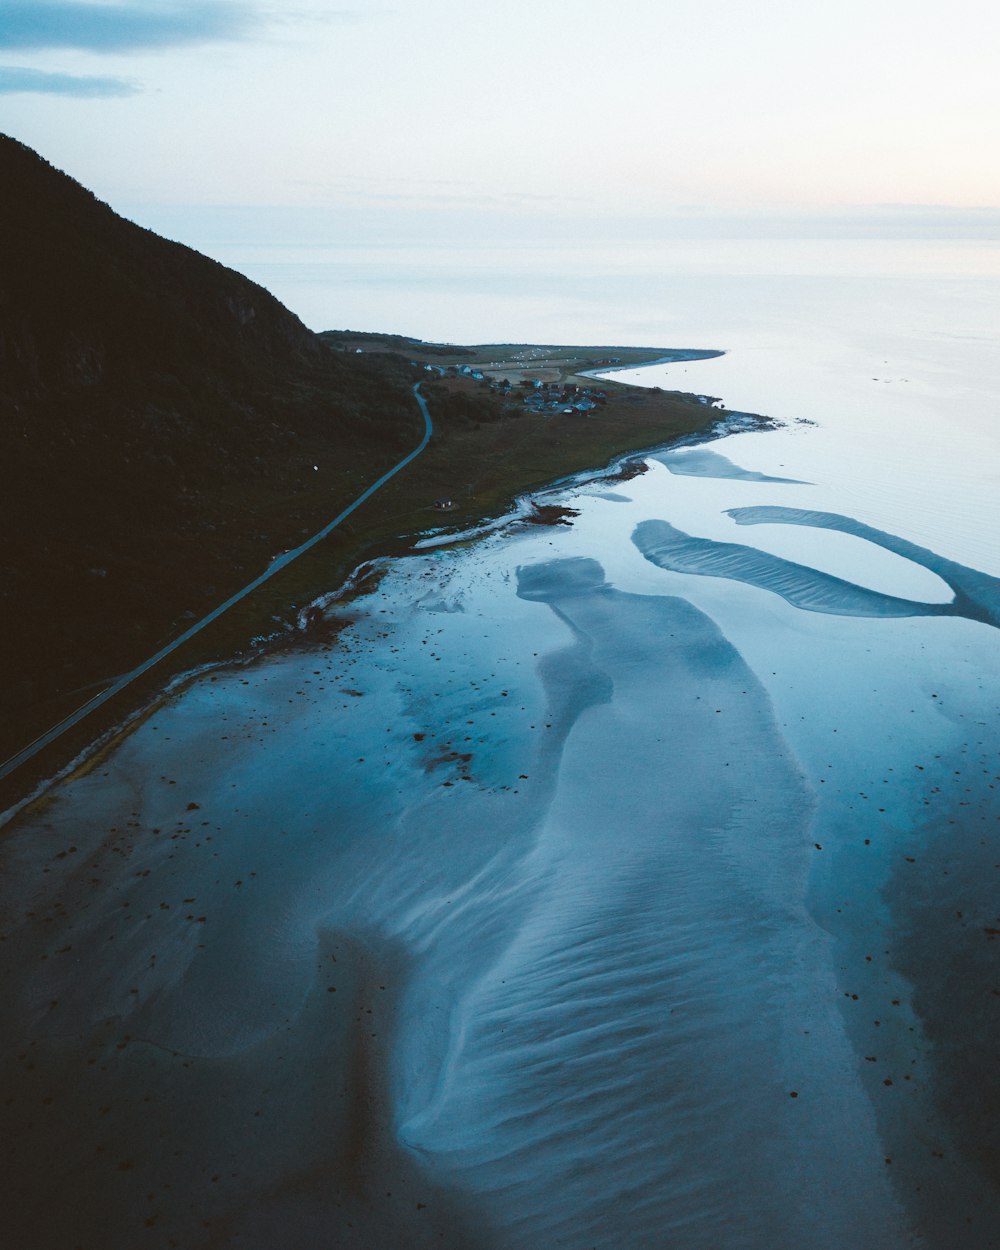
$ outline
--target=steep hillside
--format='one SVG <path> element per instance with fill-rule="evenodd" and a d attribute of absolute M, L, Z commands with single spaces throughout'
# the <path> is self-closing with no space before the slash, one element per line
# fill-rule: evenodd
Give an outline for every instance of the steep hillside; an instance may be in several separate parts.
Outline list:
<path fill-rule="evenodd" d="M 131 666 L 172 633 L 185 613 L 197 615 L 243 583 L 275 553 L 327 519 L 369 479 L 412 447 L 419 435 L 419 415 L 408 391 L 405 367 L 390 358 L 332 351 L 264 289 L 220 264 L 123 219 L 72 179 L 11 138 L 0 136 L 0 463 L 4 480 L 0 533 L 0 756 L 74 689 Z"/>

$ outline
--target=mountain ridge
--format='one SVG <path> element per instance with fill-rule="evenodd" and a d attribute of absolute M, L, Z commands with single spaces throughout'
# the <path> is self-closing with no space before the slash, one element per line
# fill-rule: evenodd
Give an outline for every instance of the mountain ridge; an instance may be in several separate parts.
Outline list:
<path fill-rule="evenodd" d="M 264 288 L 206 256 L 124 219 L 80 184 L 11 136 L 0 136 L 0 451 L 4 485 L 0 547 L 0 600 L 6 645 L 0 649 L 0 747 L 23 744 L 24 730 L 49 701 L 140 661 L 186 616 L 203 613 L 236 589 L 276 551 L 295 544 L 355 496 L 358 482 L 372 479 L 410 450 L 421 428 L 405 362 L 384 354 L 346 354 L 328 346 Z"/>

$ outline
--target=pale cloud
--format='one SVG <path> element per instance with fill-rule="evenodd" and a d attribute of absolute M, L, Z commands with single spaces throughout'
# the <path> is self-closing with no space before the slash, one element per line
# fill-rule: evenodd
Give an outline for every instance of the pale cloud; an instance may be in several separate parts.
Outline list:
<path fill-rule="evenodd" d="M 0 94 L 30 93 L 85 98 L 103 98 L 126 97 L 138 93 L 139 87 L 125 80 L 113 77 L 83 76 L 48 72 L 20 67 L 0 66 Z"/>
<path fill-rule="evenodd" d="M 243 39 L 258 27 L 260 19 L 255 6 L 218 0 L 130 0 L 115 4 L 95 3 L 90 0 L 0 0 L 0 47 L 25 51 L 55 48 L 120 53 Z"/>
<path fill-rule="evenodd" d="M 385 14 L 343 9 L 281 9 L 249 0 L 239 4 L 236 0 L 0 0 L 0 48 L 30 55 L 50 51 L 96 54 L 137 54 L 190 48 L 217 42 L 248 42 L 268 28 L 315 22 L 347 24 Z M 141 93 L 143 86 L 116 76 L 84 75 L 9 65 L 0 67 L 0 94 L 38 94 L 84 98 L 128 97 Z"/>
<path fill-rule="evenodd" d="M 994 158 L 1000 87 L 992 52 L 1000 38 L 1000 8 L 978 0 L 957 0 L 947 12 L 929 0 L 844 1 L 806 0 L 766 18 L 739 0 L 633 0 L 627 21 L 609 21 L 605 0 L 576 0 L 571 23 L 558 0 L 509 0 L 498 22 L 496 5 L 472 5 L 463 0 L 145 0 L 0 0 L 0 61 L 39 71 L 108 76 L 100 85 L 50 79 L 51 92 L 125 93 L 128 78 L 146 89 L 119 107 L 38 93 L 47 83 L 25 77 L 4 86 L 4 125 L 116 200 L 135 203 L 300 206 L 337 212 L 341 236 L 402 237 L 412 220 L 414 237 L 441 219 L 440 235 L 475 225 L 480 238 L 613 231 L 619 221 L 644 238 L 766 233 L 765 216 L 802 237 L 826 228 L 839 234 L 986 237 L 996 218 L 973 207 L 1000 203 L 1000 166 Z M 967 216 L 931 209 L 925 214 L 850 207 L 893 202 L 965 207 Z"/>
<path fill-rule="evenodd" d="M 320 7 L 275 7 L 262 3 L 259 7 L 259 12 L 271 22 L 295 22 L 347 23 L 353 24 L 378 20 L 395 16 L 397 11 L 390 9 L 330 9 L 324 4 Z"/>
<path fill-rule="evenodd" d="M 269 26 L 315 22 L 350 24 L 386 16 L 388 11 L 297 7 L 281 8 L 266 3 L 240 2 L 233 0 L 115 0 L 110 4 L 93 0 L 0 0 L 0 47 L 27 51 L 58 49 L 111 53 L 149 51 L 216 42 L 244 41 Z"/>

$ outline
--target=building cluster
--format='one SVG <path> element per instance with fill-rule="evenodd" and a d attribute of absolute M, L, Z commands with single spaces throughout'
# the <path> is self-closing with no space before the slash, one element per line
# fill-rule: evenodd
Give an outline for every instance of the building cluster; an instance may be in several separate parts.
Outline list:
<path fill-rule="evenodd" d="M 529 388 L 527 395 L 523 402 L 526 409 L 533 412 L 550 414 L 561 413 L 586 413 L 607 402 L 607 393 L 601 389 L 581 387 L 575 384 L 545 383 L 534 381 L 527 384 Z"/>
<path fill-rule="evenodd" d="M 552 383 L 526 379 L 519 384 L 524 393 L 523 406 L 527 411 L 540 414 L 575 413 L 586 413 L 607 402 L 608 396 L 606 390 L 565 383 Z M 425 371 L 453 378 L 464 377 L 482 384 L 502 398 L 510 398 L 516 388 L 507 377 L 500 378 L 469 365 L 456 365 L 442 366 L 428 363 L 422 366 Z M 416 362 L 410 362 L 417 368 Z"/>

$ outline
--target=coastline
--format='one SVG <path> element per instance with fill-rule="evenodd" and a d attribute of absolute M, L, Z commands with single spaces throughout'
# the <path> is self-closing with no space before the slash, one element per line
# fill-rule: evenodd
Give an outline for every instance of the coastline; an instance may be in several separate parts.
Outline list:
<path fill-rule="evenodd" d="M 321 542 L 393 477 L 418 457 L 430 441 L 433 430 L 426 402 L 420 392 L 418 383 L 414 383 L 413 393 L 424 419 L 424 433 L 419 445 L 379 478 L 323 528 L 295 548 L 274 557 L 264 572 L 138 666 L 120 677 L 57 725 L 25 747 L 22 751 L 0 764 L 0 780 L 14 772 L 117 694 L 123 691 L 218 619 L 231 608 L 261 587 L 284 568 Z"/>
<path fill-rule="evenodd" d="M 832 868 L 839 829 L 813 830 L 813 798 L 766 690 L 733 643 L 697 608 L 622 577 L 593 539 L 632 531 L 627 503 L 599 487 L 571 531 L 525 526 L 467 553 L 427 550 L 359 572 L 350 597 L 332 605 L 326 627 L 207 676 L 162 703 L 49 808 L 18 823 L 8 841 L 8 898 L 24 892 L 38 918 L 13 929 L 4 953 L 42 1077 L 19 1104 L 26 1120 L 61 1068 L 100 1058 L 92 1079 L 56 1089 L 59 1115 L 81 1126 L 84 1227 L 92 1193 L 118 1217 L 140 1210 L 144 1191 L 185 1183 L 203 1217 L 234 1219 L 258 1247 L 287 1219 L 291 1245 L 307 1245 L 316 1221 L 349 1220 L 372 1241 L 423 1245 L 418 1217 L 465 1245 L 552 1245 L 551 1219 L 567 1242 L 611 1242 L 624 1222 L 635 1245 L 699 1218 L 719 1241 L 737 1213 L 756 1244 L 786 1246 L 805 1227 L 823 1250 L 871 1237 L 888 1247 L 907 1244 L 892 1187 L 908 1170 L 906 1143 L 885 1142 L 856 1068 L 859 1054 L 879 1053 L 875 1094 L 887 1102 L 909 1088 L 889 1044 L 849 1046 L 841 1024 L 841 990 L 888 994 L 842 973 L 816 899 L 839 908 L 844 889 L 816 878 L 815 836 Z M 177 1109 L 167 1128 L 191 1164 L 149 1147 L 151 1129 L 131 1114 L 133 1088 Z M 597 1157 L 615 1194 L 624 1184 L 651 1196 L 646 1210 L 608 1205 L 580 1168 Z M 191 1133 L 210 1087 L 224 1103 L 217 1135 Z M 137 1177 L 89 1155 L 110 1131 Z M 537 1236 L 518 1237 L 506 1198 L 515 1184 Z M 288 1176 L 324 1177 L 309 1204 L 287 1199 Z M 262 1130 L 223 1154 L 232 1129 L 260 1111 Z M 859 952 L 882 949 L 867 920 L 857 934 Z M 810 616 L 801 630 L 830 637 L 824 618 Z M 632 485 L 656 495 L 656 465 Z M 821 1227 L 795 1211 L 825 1209 Z M 899 1077 L 892 1096 L 882 1086 L 883 1071 Z M 609 1073 L 603 1048 L 621 1056 Z M 605 1124 L 629 1124 L 610 1139 Z"/>
<path fill-rule="evenodd" d="M 54 784 L 76 773 L 88 760 L 206 668 L 252 659 L 265 647 L 293 636 L 313 603 L 335 597 L 366 563 L 423 546 L 420 524 L 441 484 L 481 459 L 489 468 L 490 480 L 482 480 L 451 513 L 457 527 L 431 542 L 453 542 L 501 528 L 530 510 L 529 500 L 572 482 L 611 475 L 619 463 L 648 451 L 716 437 L 733 430 L 726 423 L 741 416 L 707 406 L 699 397 L 648 389 L 600 376 L 606 365 L 623 374 L 664 361 L 716 358 L 716 350 L 534 345 L 483 345 L 473 348 L 408 340 L 410 362 L 426 382 L 428 361 L 494 359 L 506 348 L 526 375 L 556 369 L 561 378 L 600 377 L 614 392 L 602 413 L 540 419 L 526 415 L 465 430 L 440 422 L 423 457 L 373 500 L 368 489 L 339 519 L 367 499 L 358 525 L 347 521 L 335 535 L 322 519 L 313 538 L 276 558 L 260 552 L 265 571 L 250 583 L 253 593 L 235 590 L 222 606 L 207 604 L 205 613 L 152 656 L 129 664 L 104 658 L 105 666 L 124 672 L 84 705 L 57 703 L 44 718 L 25 709 L 23 739 L 4 733 L 1 743 L 9 775 L 0 779 L 0 827 Z M 80 723 L 22 764 L 18 757 L 70 720 Z M 365 341 L 397 352 L 400 345 L 381 336 L 365 336 Z M 292 557 L 315 545 L 316 549 L 288 569 Z M 156 664 L 156 671 L 143 680 L 135 680 Z M 340 350 L 355 351 L 352 338 Z M 195 641 L 195 637 L 211 621 L 212 627 Z M 755 429 L 768 419 L 753 418 Z"/>
<path fill-rule="evenodd" d="M 617 1144 L 657 1140 L 657 1161 L 682 1141 L 685 1162 L 669 1175 L 643 1173 L 644 1156 L 616 1149 L 602 1160 L 610 1182 L 673 1197 L 657 1214 L 656 1236 L 671 1215 L 750 1228 L 755 1245 L 909 1244 L 911 1229 L 947 1246 L 965 1213 L 983 1210 L 967 1244 L 988 1247 L 991 1196 L 962 1161 L 962 1116 L 934 1103 L 947 1047 L 921 1036 L 922 1016 L 952 1028 L 939 937 L 967 973 L 977 931 L 963 948 L 924 906 L 949 886 L 963 911 L 972 887 L 959 862 L 978 852 L 985 883 L 994 859 L 965 815 L 969 843 L 957 855 L 951 830 L 936 849 L 923 801 L 968 814 L 971 759 L 948 752 L 937 701 L 972 711 L 945 671 L 924 687 L 923 644 L 956 625 L 804 613 L 765 586 L 689 578 L 685 607 L 669 594 L 671 570 L 655 560 L 614 566 L 613 546 L 629 553 L 635 518 L 662 515 L 689 534 L 736 502 L 745 521 L 776 519 L 776 503 L 807 505 L 815 485 L 776 472 L 785 455 L 765 439 L 747 446 L 671 479 L 655 464 L 632 486 L 647 508 L 598 485 L 588 506 L 552 494 L 630 470 L 635 452 L 518 496 L 481 547 L 480 532 L 441 532 L 427 544 L 358 565 L 309 632 L 290 631 L 210 673 L 189 674 L 88 761 L 71 789 L 12 829 L 6 852 L 37 912 L 37 948 L 8 947 L 13 986 L 33 984 L 37 1057 L 61 1021 L 44 1011 L 57 998 L 78 1012 L 61 943 L 73 941 L 84 978 L 89 955 L 144 941 L 157 956 L 155 972 L 133 957 L 112 972 L 122 1029 L 189 1055 L 208 1046 L 232 1104 L 292 1065 L 320 1090 L 337 1154 L 330 1165 L 431 1202 L 446 1228 L 465 1213 L 448 1176 L 477 1197 L 477 1246 L 517 1183 L 540 1226 L 588 1211 L 596 1243 L 603 1213 L 563 1145 L 584 1141 L 588 1160 L 608 1142 L 600 1126 L 657 1103 L 666 1113 Z M 621 1051 L 614 1074 L 591 1069 L 576 1101 L 546 1097 L 552 1036 L 583 1072 L 592 1047 L 575 1047 L 572 1021 L 589 1021 Z M 306 1143 L 311 1123 L 291 1082 L 287 1108 L 266 1110 L 268 1143 Z M 382 1185 L 336 1203 L 355 1222 L 374 1219 Z M 156 1077 L 184 1094 L 190 1118 L 206 1080 L 161 1070 Z M 198 897 L 193 931 L 156 908 L 183 895 Z M 275 995 L 275 1045 L 243 1058 L 249 1046 Z M 965 1017 L 944 1038 L 960 1063 L 970 1053 Z M 265 1219 L 269 1194 L 246 1203 L 236 1182 L 232 1208 Z M 101 851 L 103 885 L 91 894 L 83 864 Z M 116 948 L 81 945 L 81 931 L 118 936 Z M 637 1057 L 630 1025 L 663 1043 Z M 870 686 L 883 694 L 869 717 L 853 715 Z M 825 689 L 814 675 L 818 656 L 838 675 Z M 493 933 L 508 934 L 505 961 L 497 965 Z M 259 982 L 259 992 L 235 999 L 241 980 Z M 111 1069 L 129 1081 L 128 1048 Z M 424 1173 L 396 1170 L 412 1151 Z M 709 526 L 703 546 L 734 538 Z M 584 1095 L 594 1118 L 573 1124 Z M 316 935 L 317 962 L 299 956 Z M 478 1153 L 487 1135 L 505 1149 Z M 573 626 L 564 639 L 548 615 Z M 309 1046 L 323 1030 L 321 1059 Z"/>
<path fill-rule="evenodd" d="M 707 429 L 616 455 L 602 468 L 580 470 L 516 495 L 502 514 L 483 518 L 462 529 L 444 528 L 396 540 L 395 549 L 365 557 L 331 590 L 324 591 L 294 609 L 294 625 L 250 640 L 246 648 L 229 656 L 204 662 L 180 671 L 175 671 L 140 704 L 103 728 L 57 771 L 40 779 L 35 786 L 0 809 L 0 833 L 19 813 L 44 800 L 51 787 L 79 778 L 89 772 L 104 755 L 170 701 L 180 696 L 189 684 L 213 672 L 221 672 L 257 661 L 286 647 L 298 645 L 304 635 L 318 626 L 328 629 L 331 622 L 323 616 L 327 609 L 342 610 L 355 598 L 370 593 L 375 582 L 393 560 L 466 543 L 518 526 L 560 523 L 543 519 L 546 497 L 577 486 L 626 480 L 646 471 L 645 458 L 669 450 L 711 442 L 741 432 L 778 428 L 780 424 L 771 418 L 735 412 L 716 419 Z"/>

